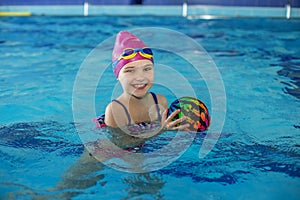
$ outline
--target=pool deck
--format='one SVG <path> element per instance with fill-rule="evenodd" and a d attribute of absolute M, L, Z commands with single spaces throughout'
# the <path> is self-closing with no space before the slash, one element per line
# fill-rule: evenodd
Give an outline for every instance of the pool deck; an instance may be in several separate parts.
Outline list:
<path fill-rule="evenodd" d="M 84 5 L 68 5 L 60 6 L 62 5 L 39 6 L 35 5 L 27 6 L 0 6 L 0 16 L 28 16 L 32 15 L 39 16 L 99 16 L 103 15 L 134 16 L 144 15 L 159 16 L 181 16 L 193 18 L 202 18 L 206 19 L 222 17 L 261 17 L 284 18 L 300 18 L 300 8 L 274 7 L 248 7 L 226 6 L 215 6 L 193 5 L 158 6 L 142 5 L 124 5 L 120 6 L 112 5 L 92 5 L 86 4 Z"/>

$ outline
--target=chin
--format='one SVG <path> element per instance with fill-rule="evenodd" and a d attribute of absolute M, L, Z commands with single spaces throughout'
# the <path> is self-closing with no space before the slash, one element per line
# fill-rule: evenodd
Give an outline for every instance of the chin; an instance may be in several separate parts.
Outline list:
<path fill-rule="evenodd" d="M 148 93 L 139 94 L 141 93 L 133 93 L 132 96 L 136 97 L 135 98 L 141 99 Z"/>
<path fill-rule="evenodd" d="M 132 96 L 136 97 L 134 98 L 139 98 L 140 99 L 144 97 L 148 92 L 148 90 L 146 91 L 136 91 L 132 92 Z"/>

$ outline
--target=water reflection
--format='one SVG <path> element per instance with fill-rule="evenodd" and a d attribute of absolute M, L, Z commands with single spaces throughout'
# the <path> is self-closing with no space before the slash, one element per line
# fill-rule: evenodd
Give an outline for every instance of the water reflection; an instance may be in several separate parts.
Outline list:
<path fill-rule="evenodd" d="M 137 197 L 141 198 L 145 195 L 150 195 L 152 200 L 153 199 L 163 199 L 164 195 L 160 192 L 164 186 L 166 182 L 165 182 L 160 174 L 154 173 L 146 173 L 142 174 L 138 174 L 130 176 L 126 178 L 124 178 L 123 182 L 127 187 L 126 189 L 127 195 L 124 199 L 130 199 L 137 198 Z"/>

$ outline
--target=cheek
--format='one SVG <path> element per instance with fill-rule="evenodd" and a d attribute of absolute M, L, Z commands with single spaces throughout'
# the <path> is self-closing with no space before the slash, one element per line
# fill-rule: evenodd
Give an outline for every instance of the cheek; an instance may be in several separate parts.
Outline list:
<path fill-rule="evenodd" d="M 147 78 L 152 81 L 154 80 L 154 73 L 153 72 L 149 72 L 147 75 Z"/>
<path fill-rule="evenodd" d="M 128 78 L 124 77 L 123 77 L 119 79 L 119 81 L 121 85 L 123 88 L 127 86 L 130 82 L 130 80 Z"/>

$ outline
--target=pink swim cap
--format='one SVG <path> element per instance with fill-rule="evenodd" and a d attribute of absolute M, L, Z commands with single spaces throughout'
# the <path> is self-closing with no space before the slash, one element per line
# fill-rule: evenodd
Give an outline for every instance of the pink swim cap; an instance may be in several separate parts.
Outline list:
<path fill-rule="evenodd" d="M 132 49 L 139 48 L 145 48 L 146 46 L 139 38 L 132 34 L 126 31 L 122 31 L 117 34 L 113 52 L 112 55 L 112 62 L 116 61 L 123 52 L 125 49 L 130 48 L 134 48 Z M 114 73 L 117 78 L 118 78 L 119 73 L 123 66 L 127 64 L 128 63 L 138 60 L 151 60 L 149 61 L 153 62 L 153 59 L 151 58 L 146 58 L 137 53 L 135 57 L 128 59 L 121 59 L 118 63 L 114 68 Z"/>

